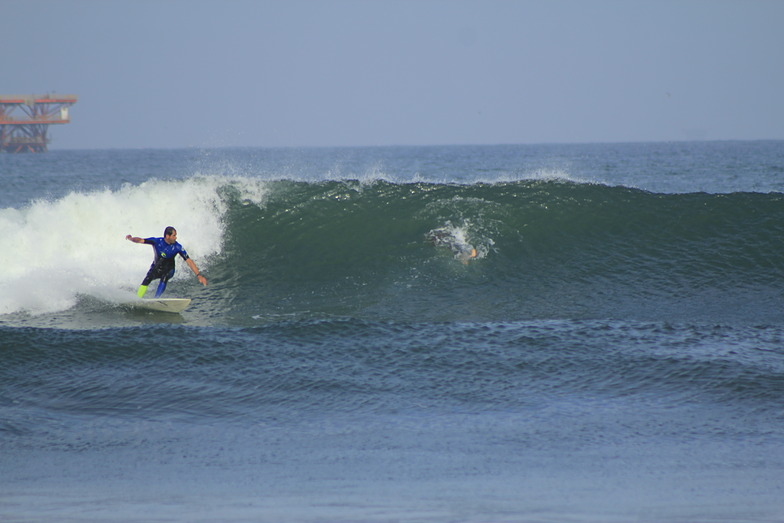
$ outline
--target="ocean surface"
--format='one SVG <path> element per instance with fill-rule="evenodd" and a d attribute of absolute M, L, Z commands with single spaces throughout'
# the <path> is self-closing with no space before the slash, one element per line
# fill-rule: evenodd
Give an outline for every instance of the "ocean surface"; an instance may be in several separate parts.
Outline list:
<path fill-rule="evenodd" d="M 0 521 L 365 522 L 784 522 L 784 141 L 743 142 L 415 147 L 51 151 L 42 155 L 0 154 Z M 167 225 L 176 226 L 180 241 L 210 282 L 203 288 L 181 260 L 164 296 L 193 298 L 193 305 L 180 315 L 127 308 L 153 257 L 151 248 L 125 241 L 125 236 L 160 236 Z"/>

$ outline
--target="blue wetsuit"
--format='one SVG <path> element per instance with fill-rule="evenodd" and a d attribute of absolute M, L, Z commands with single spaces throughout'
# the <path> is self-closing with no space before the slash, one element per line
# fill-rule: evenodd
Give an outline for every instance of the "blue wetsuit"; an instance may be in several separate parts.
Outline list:
<path fill-rule="evenodd" d="M 159 297 L 164 291 L 168 282 L 175 273 L 175 258 L 178 253 L 185 260 L 190 259 L 186 251 L 179 242 L 168 244 L 163 237 L 144 238 L 144 243 L 153 246 L 155 253 L 155 258 L 149 270 L 142 283 L 144 287 L 148 286 L 153 279 L 161 279 L 157 289 L 155 297 Z"/>

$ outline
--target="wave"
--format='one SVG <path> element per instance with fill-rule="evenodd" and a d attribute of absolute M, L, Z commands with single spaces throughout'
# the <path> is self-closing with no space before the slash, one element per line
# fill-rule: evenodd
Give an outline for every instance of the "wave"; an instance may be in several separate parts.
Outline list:
<path fill-rule="evenodd" d="M 545 176 L 525 180 L 466 184 L 385 181 L 381 179 L 304 181 L 203 176 L 173 181 L 150 181 L 113 190 L 69 194 L 55 201 L 37 201 L 22 209 L 0 209 L 0 232 L 12 248 L 0 254 L 0 315 L 19 312 L 43 313 L 72 308 L 83 295 L 116 301 L 132 292 L 152 259 L 148 249 L 123 241 L 124 235 L 159 236 L 166 225 L 177 226 L 181 242 L 210 278 L 207 296 L 229 319 L 286 315 L 366 317 L 376 319 L 483 320 L 560 317 L 628 317 L 648 319 L 688 316 L 704 318 L 775 319 L 774 309 L 782 290 L 783 257 L 777 243 L 784 230 L 784 195 L 779 193 L 665 194 Z M 183 265 L 170 288 L 186 294 L 199 289 Z"/>
<path fill-rule="evenodd" d="M 294 300 L 304 309 L 352 315 L 362 312 L 385 317 L 452 319 L 506 319 L 524 317 L 622 316 L 629 313 L 652 317 L 671 314 L 725 315 L 734 300 L 756 300 L 753 310 L 770 305 L 780 288 L 782 260 L 776 245 L 782 231 L 782 195 L 776 194 L 739 193 L 727 195 L 693 194 L 665 195 L 627 188 L 560 180 L 531 180 L 515 182 L 465 185 L 423 183 L 275 182 L 263 207 L 243 205 L 238 198 L 229 206 L 227 244 L 220 263 L 223 276 L 274 298 L 267 305 Z M 476 258 L 466 258 L 471 249 L 476 249 Z"/>
<path fill-rule="evenodd" d="M 0 344 L 4 349 L 1 376 L 6 391 L 5 420 L 0 421 L 0 434 L 30 435 L 51 430 L 62 432 L 69 424 L 52 423 L 53 416 L 112 416 L 122 419 L 258 419 L 265 416 L 298 417 L 302 412 L 382 410 L 425 404 L 478 412 L 493 409 L 537 408 L 567 396 L 610 400 L 635 396 L 634 408 L 666 400 L 670 405 L 719 404 L 736 409 L 741 416 L 755 410 L 781 419 L 780 403 L 784 357 L 776 342 L 783 329 L 666 327 L 650 323 L 591 321 L 535 321 L 508 323 L 464 323 L 434 324 L 348 320 L 280 322 L 242 329 L 203 329 L 160 326 L 82 331 L 0 327 Z M 134 379 L 117 380 L 118 372 Z M 157 343 L 138 343 L 141 336 Z"/>

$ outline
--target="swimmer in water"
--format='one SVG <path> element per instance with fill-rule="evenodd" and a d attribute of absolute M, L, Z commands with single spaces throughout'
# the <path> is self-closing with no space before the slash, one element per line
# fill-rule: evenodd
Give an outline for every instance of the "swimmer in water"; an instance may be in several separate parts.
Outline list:
<path fill-rule="evenodd" d="M 472 246 L 467 244 L 455 237 L 453 233 L 444 228 L 432 230 L 428 235 L 428 239 L 432 242 L 434 246 L 441 246 L 448 247 L 455 255 L 456 259 L 460 260 L 466 266 L 471 259 L 477 258 L 477 250 Z"/>

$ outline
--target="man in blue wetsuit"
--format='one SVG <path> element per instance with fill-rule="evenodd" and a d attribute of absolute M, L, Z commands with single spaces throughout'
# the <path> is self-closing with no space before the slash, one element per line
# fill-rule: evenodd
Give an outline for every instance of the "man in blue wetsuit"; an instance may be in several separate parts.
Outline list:
<path fill-rule="evenodd" d="M 177 242 L 177 230 L 170 226 L 165 228 L 163 237 L 154 237 L 146 238 L 134 237 L 130 234 L 126 236 L 126 240 L 136 243 L 152 245 L 155 252 L 155 258 L 137 293 L 140 298 L 144 296 L 148 287 L 152 280 L 160 279 L 155 297 L 159 298 L 164 291 L 168 282 L 173 276 L 175 272 L 175 258 L 178 253 L 185 261 L 201 283 L 206 287 L 207 283 L 206 278 L 200 274 L 198 267 L 189 257 L 182 245 Z"/>

